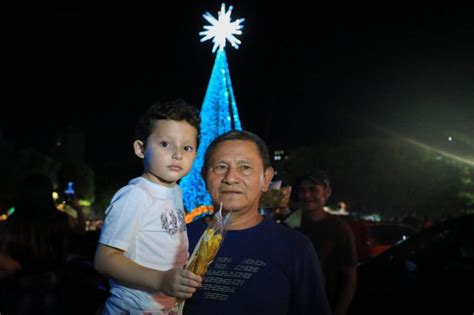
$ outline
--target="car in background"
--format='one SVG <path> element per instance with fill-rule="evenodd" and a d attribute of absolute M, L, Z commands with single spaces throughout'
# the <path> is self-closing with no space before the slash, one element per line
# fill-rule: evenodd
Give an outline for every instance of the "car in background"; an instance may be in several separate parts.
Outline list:
<path fill-rule="evenodd" d="M 362 262 L 379 255 L 401 241 L 403 241 L 416 234 L 418 230 L 408 225 L 391 222 L 378 222 L 363 220 L 348 220 L 347 223 L 351 228 L 354 235 L 358 257 L 358 261 Z"/>
<path fill-rule="evenodd" d="M 469 214 L 439 223 L 430 228 L 423 230 L 404 241 L 400 242 L 376 257 L 358 265 L 358 283 L 356 292 L 348 314 L 471 314 L 474 310 L 474 214 Z"/>

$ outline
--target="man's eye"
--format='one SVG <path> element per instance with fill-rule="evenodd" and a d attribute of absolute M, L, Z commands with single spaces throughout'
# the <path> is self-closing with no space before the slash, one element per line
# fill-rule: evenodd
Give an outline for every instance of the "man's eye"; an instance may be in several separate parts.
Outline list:
<path fill-rule="evenodd" d="M 227 166 L 225 165 L 217 165 L 213 167 L 214 171 L 217 173 L 223 173 L 227 170 Z"/>
<path fill-rule="evenodd" d="M 165 141 L 162 141 L 159 143 L 161 147 L 165 148 L 169 147 L 170 143 L 169 145 L 169 142 Z"/>
<path fill-rule="evenodd" d="M 250 165 L 240 165 L 239 168 L 240 170 L 245 172 L 246 171 L 250 171 L 252 169 Z"/>

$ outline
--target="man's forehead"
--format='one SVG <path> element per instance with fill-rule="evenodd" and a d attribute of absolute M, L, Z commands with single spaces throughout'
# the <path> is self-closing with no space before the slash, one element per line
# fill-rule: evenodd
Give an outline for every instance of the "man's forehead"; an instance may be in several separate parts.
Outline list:
<path fill-rule="evenodd" d="M 319 186 L 323 188 L 326 186 L 322 183 L 318 182 L 314 182 L 308 179 L 304 179 L 299 183 L 298 187 L 305 188 L 306 188 Z"/>
<path fill-rule="evenodd" d="M 228 140 L 218 144 L 211 157 L 211 160 L 215 162 L 219 160 L 225 160 L 237 162 L 239 161 L 242 162 L 261 161 L 257 146 L 253 142 L 240 140 Z"/>

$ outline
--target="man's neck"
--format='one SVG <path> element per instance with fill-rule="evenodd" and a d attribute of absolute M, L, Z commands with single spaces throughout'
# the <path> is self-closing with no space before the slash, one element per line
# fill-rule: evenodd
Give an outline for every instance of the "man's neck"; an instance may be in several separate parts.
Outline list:
<path fill-rule="evenodd" d="M 258 213 L 258 210 L 254 211 L 250 212 L 252 213 L 243 213 L 239 211 L 230 213 L 231 217 L 230 216 L 230 221 L 227 229 L 230 230 L 240 230 L 247 229 L 253 227 L 257 225 L 263 220 L 263 216 Z"/>
<path fill-rule="evenodd" d="M 323 208 L 316 208 L 318 209 L 307 210 L 303 209 L 303 220 L 305 220 L 309 222 L 315 222 L 320 221 L 327 217 L 328 214 L 327 213 Z"/>

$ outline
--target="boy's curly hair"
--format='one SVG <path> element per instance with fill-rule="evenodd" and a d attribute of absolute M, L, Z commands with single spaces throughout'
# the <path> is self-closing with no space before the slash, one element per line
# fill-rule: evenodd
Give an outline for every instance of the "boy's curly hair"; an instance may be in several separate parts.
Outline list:
<path fill-rule="evenodd" d="M 135 136 L 137 140 L 141 140 L 145 143 L 148 137 L 151 133 L 157 120 L 166 120 L 185 121 L 197 129 L 197 143 L 199 146 L 200 130 L 200 119 L 199 110 L 194 106 L 193 106 L 181 99 L 175 99 L 177 100 L 156 103 L 149 107 L 147 111 L 139 118 L 135 131 Z"/>

